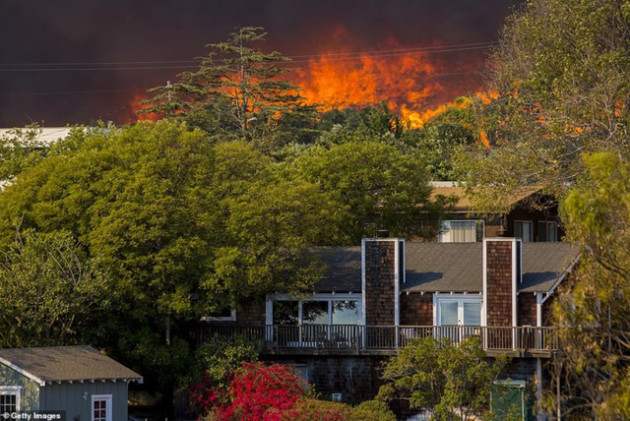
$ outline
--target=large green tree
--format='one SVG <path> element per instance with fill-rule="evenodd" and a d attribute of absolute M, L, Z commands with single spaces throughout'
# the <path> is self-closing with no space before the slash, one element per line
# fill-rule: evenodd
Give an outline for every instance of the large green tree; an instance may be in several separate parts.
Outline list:
<path fill-rule="evenodd" d="M 331 195 L 304 181 L 278 180 L 277 165 L 246 142 L 213 144 L 201 130 L 191 131 L 183 124 L 165 120 L 155 124 L 141 124 L 121 129 L 112 128 L 91 133 L 78 131 L 60 143 L 56 151 L 35 165 L 25 169 L 0 194 L 0 252 L 13 253 L 15 238 L 31 232 L 43 241 L 63 235 L 75 241 L 73 250 L 88 267 L 96 269 L 105 289 L 97 296 L 105 305 L 90 332 L 63 328 L 66 336 L 58 336 L 59 344 L 86 339 L 110 348 L 148 374 L 159 373 L 165 382 L 186 367 L 188 323 L 223 307 L 262 295 L 269 290 L 303 290 L 311 287 L 321 268 L 304 250 L 309 246 L 336 243 L 344 209 Z M 34 303 L 22 305 L 24 322 L 35 325 L 48 314 Z M 6 305 L 1 320 L 7 323 L 0 329 L 8 333 L 16 312 Z M 39 281 L 26 273 L 19 278 L 26 290 Z M 42 251 L 33 262 L 33 268 L 51 265 Z M 36 334 L 31 341 L 54 342 Z M 11 284 L 16 291 L 21 287 L 17 277 Z M 20 344 L 18 335 L 5 343 Z M 16 270 L 14 263 L 7 263 L 8 271 Z M 170 344 L 166 343 L 167 330 L 170 334 Z"/>
<path fill-rule="evenodd" d="M 362 141 L 358 140 L 328 146 L 318 145 L 306 151 L 290 164 L 290 169 L 295 176 L 317 185 L 324 191 L 329 193 L 348 208 L 350 212 L 342 227 L 354 245 L 364 236 L 374 236 L 379 229 L 388 230 L 390 235 L 409 237 L 421 235 L 431 236 L 436 233 L 431 230 L 432 226 L 422 225 L 422 220 L 431 219 L 436 208 L 431 203 L 427 172 L 423 162 L 412 153 L 405 153 L 392 145 L 369 139 Z"/>

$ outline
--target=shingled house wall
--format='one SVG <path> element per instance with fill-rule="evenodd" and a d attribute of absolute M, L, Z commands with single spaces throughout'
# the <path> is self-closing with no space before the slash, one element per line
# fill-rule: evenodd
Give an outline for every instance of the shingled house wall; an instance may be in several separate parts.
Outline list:
<path fill-rule="evenodd" d="M 399 240 L 364 240 L 365 254 L 365 305 L 366 325 L 395 325 L 395 303 L 396 299 L 395 278 L 396 255 L 395 251 Z"/>
<path fill-rule="evenodd" d="M 430 326 L 435 324 L 433 320 L 433 293 L 427 293 L 423 294 L 419 293 L 412 293 L 408 294 L 404 293 L 400 296 L 400 325 L 417 325 Z"/>
<path fill-rule="evenodd" d="M 537 326 L 536 313 L 537 304 L 536 306 L 537 299 L 535 294 L 531 292 L 525 293 L 520 293 L 517 298 L 518 320 L 518 326 Z"/>
<path fill-rule="evenodd" d="M 512 326 L 513 314 L 512 306 L 513 301 L 512 256 L 512 248 L 514 244 L 512 241 L 486 241 L 486 296 L 487 326 Z"/>

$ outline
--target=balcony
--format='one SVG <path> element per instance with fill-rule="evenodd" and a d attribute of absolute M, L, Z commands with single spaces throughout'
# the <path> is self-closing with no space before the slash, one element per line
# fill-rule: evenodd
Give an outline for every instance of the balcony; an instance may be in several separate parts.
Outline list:
<path fill-rule="evenodd" d="M 447 338 L 456 343 L 467 337 L 479 337 L 488 356 L 505 355 L 516 357 L 536 357 L 549 358 L 558 348 L 558 338 L 555 330 L 550 327 L 531 327 L 527 326 L 511 327 L 467 326 L 376 326 L 354 325 L 280 325 L 250 326 L 230 324 L 207 324 L 200 328 L 198 339 L 201 344 L 221 338 L 241 337 L 257 343 L 261 348 L 263 354 L 300 355 L 394 355 L 400 347 L 407 345 L 413 339 L 428 337 Z"/>

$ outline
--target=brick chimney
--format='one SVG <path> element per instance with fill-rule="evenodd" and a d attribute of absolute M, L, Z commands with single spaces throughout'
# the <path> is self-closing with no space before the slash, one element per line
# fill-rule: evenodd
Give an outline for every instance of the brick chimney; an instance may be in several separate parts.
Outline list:
<path fill-rule="evenodd" d="M 483 308 L 482 323 L 488 326 L 517 326 L 517 292 L 518 284 L 521 280 L 522 244 L 521 239 L 511 238 L 485 238 L 483 242 Z"/>
<path fill-rule="evenodd" d="M 405 240 L 396 238 L 379 238 L 375 239 L 362 239 L 362 289 L 364 320 L 366 325 L 399 325 L 399 288 L 405 272 L 404 263 L 404 254 Z"/>

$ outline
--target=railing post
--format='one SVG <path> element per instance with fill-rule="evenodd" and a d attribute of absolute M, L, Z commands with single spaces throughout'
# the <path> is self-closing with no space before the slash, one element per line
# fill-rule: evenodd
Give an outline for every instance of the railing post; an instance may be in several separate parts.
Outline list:
<path fill-rule="evenodd" d="M 395 327 L 395 338 L 394 347 L 397 351 L 399 347 L 399 327 L 397 324 Z"/>

